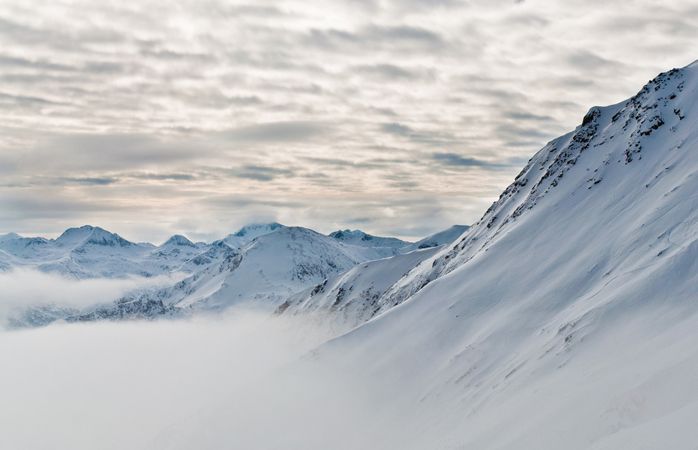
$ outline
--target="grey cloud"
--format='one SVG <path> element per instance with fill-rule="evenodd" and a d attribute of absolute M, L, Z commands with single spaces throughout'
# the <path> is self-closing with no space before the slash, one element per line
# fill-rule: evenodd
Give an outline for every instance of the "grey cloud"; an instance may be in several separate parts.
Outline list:
<path fill-rule="evenodd" d="M 38 84 L 45 85 L 68 85 L 72 83 L 78 83 L 83 81 L 82 76 L 75 73 L 57 72 L 40 71 L 30 72 L 25 71 L 17 72 L 8 72 L 4 73 L 0 73 L 0 79 L 5 83 L 12 84 L 25 85 L 25 88 L 32 88 Z M 69 85 L 64 92 L 76 92 L 79 90 Z M 85 92 L 83 89 L 79 91 Z"/>
<path fill-rule="evenodd" d="M 541 115 L 523 111 L 507 111 L 503 113 L 504 117 L 517 121 L 524 121 L 547 122 L 551 122 L 555 120 L 554 118 L 548 115 Z"/>
<path fill-rule="evenodd" d="M 131 74 L 139 72 L 137 64 L 125 64 L 120 62 L 104 61 L 90 61 L 83 66 L 80 70 L 93 74 L 102 74 L 111 75 L 127 73 Z"/>
<path fill-rule="evenodd" d="M 545 27 L 550 24 L 550 20 L 549 20 L 540 14 L 523 13 L 517 12 L 517 13 L 508 15 L 503 18 L 504 22 L 510 25 L 516 25 L 526 27 Z"/>
<path fill-rule="evenodd" d="M 302 201 L 297 201 L 286 199 L 272 199 L 261 196 L 221 195 L 223 196 L 212 196 L 203 200 L 204 203 L 219 208 L 233 208 L 256 207 L 289 208 L 298 208 L 308 206 Z"/>
<path fill-rule="evenodd" d="M 445 152 L 439 152 L 432 155 L 433 160 L 444 165 L 454 167 L 478 167 L 490 169 L 502 168 L 508 166 L 508 164 L 499 163 L 495 163 L 472 157 L 463 156 L 457 153 Z"/>
<path fill-rule="evenodd" d="M 428 70 L 403 67 L 392 64 L 376 64 L 374 65 L 365 65 L 355 66 L 350 69 L 352 73 L 357 73 L 388 80 L 405 80 L 412 81 L 427 78 L 433 78 L 433 73 Z"/>
<path fill-rule="evenodd" d="M 228 169 L 226 173 L 235 177 L 259 181 L 271 181 L 278 177 L 290 177 L 295 175 L 294 170 L 287 168 L 279 168 L 256 165 L 246 165 L 241 167 Z"/>
<path fill-rule="evenodd" d="M 57 63 L 40 59 L 36 60 L 32 60 L 20 57 L 3 55 L 0 55 L 0 67 L 5 68 L 22 68 L 27 69 L 27 68 L 45 71 L 57 71 L 61 72 L 66 71 L 73 71 L 76 69 L 69 65 Z"/>
<path fill-rule="evenodd" d="M 421 186 L 420 182 L 413 180 L 396 180 L 388 182 L 389 186 L 400 189 L 405 190 L 412 190 L 417 188 Z"/>
<path fill-rule="evenodd" d="M 623 65 L 621 62 L 608 59 L 601 56 L 591 51 L 584 49 L 580 49 L 569 54 L 566 59 L 572 65 L 576 68 L 586 70 L 596 70 L 594 71 L 603 70 L 610 71 L 619 70 Z"/>
<path fill-rule="evenodd" d="M 38 106 L 57 105 L 61 103 L 44 98 L 33 96 L 20 95 L 16 95 L 3 92 L 0 92 L 0 104 L 12 105 L 27 106 Z"/>
<path fill-rule="evenodd" d="M 69 219 L 81 215 L 90 214 L 99 212 L 118 211 L 118 207 L 111 203 L 90 201 L 86 199 L 72 196 L 53 190 L 41 190 L 41 195 L 32 195 L 11 189 L 0 194 L 0 219 L 4 223 L 18 223 L 23 220 L 32 222 L 37 220 L 60 219 Z M 7 229 L 18 229 L 14 226 L 8 226 Z"/>
<path fill-rule="evenodd" d="M 447 132 L 443 131 L 436 131 L 416 130 L 401 123 L 393 122 L 391 123 L 384 123 L 378 128 L 385 133 L 403 138 L 415 143 L 423 145 L 449 145 L 461 143 L 461 140 Z"/>
<path fill-rule="evenodd" d="M 414 130 L 407 126 L 399 123 L 386 123 L 381 125 L 381 129 L 385 132 L 391 134 L 402 136 L 408 136 L 414 133 Z"/>
<path fill-rule="evenodd" d="M 285 18 L 291 15 L 289 12 L 279 7 L 251 2 L 240 4 L 233 4 L 213 2 L 206 2 L 204 7 L 202 13 L 211 16 L 235 19 L 245 18 L 244 19 L 252 18 L 256 19 Z"/>
<path fill-rule="evenodd" d="M 496 131 L 498 136 L 516 139 L 524 138 L 529 139 L 541 139 L 541 148 L 545 142 L 555 136 L 537 126 L 535 127 L 529 127 L 513 124 L 501 124 L 496 126 Z"/>
<path fill-rule="evenodd" d="M 243 94 L 233 95 L 227 94 L 216 88 L 209 88 L 194 86 L 183 89 L 177 89 L 170 87 L 160 87 L 151 89 L 151 92 L 156 95 L 168 98 L 173 98 L 184 105 L 191 106 L 198 106 L 220 110 L 227 108 L 241 108 L 258 107 L 265 103 L 262 97 L 258 95 L 247 95 Z"/>
<path fill-rule="evenodd" d="M 194 174 L 186 173 L 132 173 L 128 174 L 123 174 L 119 176 L 126 178 L 131 178 L 143 180 L 170 181 L 189 181 L 194 180 L 197 178 Z"/>
<path fill-rule="evenodd" d="M 516 147 L 530 149 L 536 149 L 540 148 L 540 140 L 505 140 L 504 143 L 507 147 Z"/>
<path fill-rule="evenodd" d="M 436 32 L 423 28 L 405 25 L 398 26 L 371 26 L 364 29 L 365 35 L 371 38 L 378 39 L 417 42 L 427 44 L 432 46 L 444 44 L 443 38 Z"/>
<path fill-rule="evenodd" d="M 213 62 L 216 58 L 211 55 L 202 53 L 182 52 L 165 48 L 157 49 L 145 48 L 140 50 L 141 55 L 147 58 L 152 58 L 160 60 L 169 61 L 198 62 Z"/>
<path fill-rule="evenodd" d="M 266 123 L 228 130 L 222 133 L 223 137 L 231 142 L 252 143 L 296 142 L 308 141 L 330 133 L 334 127 L 326 123 L 306 121 L 288 121 L 280 122 Z"/>
<path fill-rule="evenodd" d="M 304 160 L 306 160 L 321 166 L 328 166 L 337 169 L 345 170 L 360 169 L 385 169 L 397 164 L 405 162 L 403 159 L 395 159 L 375 158 L 356 160 L 350 160 L 338 158 L 331 158 L 309 157 Z"/>
<path fill-rule="evenodd" d="M 57 37 L 57 33 L 45 33 L 43 30 L 22 24 L 16 22 L 0 16 L 0 35 L 3 35 L 15 41 L 24 41 L 30 43 L 40 43 L 45 42 L 48 38 Z"/>
<path fill-rule="evenodd" d="M 114 184 L 120 181 L 118 177 L 104 176 L 78 176 L 74 177 L 68 176 L 65 177 L 35 176 L 33 177 L 24 177 L 18 180 L 7 182 L 3 182 L 0 186 L 5 187 L 25 188 L 30 187 L 59 186 L 79 185 L 90 186 L 105 186 Z"/>
<path fill-rule="evenodd" d="M 116 133 L 118 134 L 89 134 L 55 135 L 41 140 L 32 147 L 26 149 L 17 157 L 29 169 L 76 170 L 113 170 L 127 168 L 139 168 L 162 164 L 193 160 L 204 155 L 207 149 L 197 146 L 196 142 L 183 143 L 175 140 L 162 139 L 142 134 Z"/>
<path fill-rule="evenodd" d="M 622 20 L 617 20 L 611 16 L 599 17 L 592 27 L 602 32 L 611 32 L 615 34 L 619 33 L 634 36 L 639 31 L 645 33 L 657 32 L 664 33 L 670 33 L 672 38 L 679 36 L 693 37 L 698 30 L 698 25 L 691 18 L 695 16 L 698 12 L 698 7 L 694 6 L 690 6 L 690 2 L 683 5 L 675 5 L 674 8 L 655 8 L 651 14 L 643 14 L 639 12 L 635 12 L 625 15 Z"/>
<path fill-rule="evenodd" d="M 100 186 L 109 185 L 117 182 L 119 179 L 112 177 L 78 177 L 74 178 L 65 178 L 61 180 L 67 183 L 73 183 L 87 185 L 96 185 Z"/>
<path fill-rule="evenodd" d="M 57 49 L 73 51 L 77 48 L 83 48 L 89 44 L 107 44 L 122 43 L 125 39 L 122 33 L 112 30 L 94 27 L 73 29 L 69 32 L 66 27 L 56 28 L 38 25 L 23 23 L 4 17 L 0 17 L 0 35 L 16 43 L 43 46 Z"/>
<path fill-rule="evenodd" d="M 312 29 L 305 40 L 309 44 L 324 48 L 338 50 L 351 50 L 380 47 L 393 48 L 406 47 L 428 49 L 437 49 L 445 43 L 441 35 L 436 32 L 424 28 L 405 25 L 387 26 L 369 25 L 353 31 L 334 29 Z"/>

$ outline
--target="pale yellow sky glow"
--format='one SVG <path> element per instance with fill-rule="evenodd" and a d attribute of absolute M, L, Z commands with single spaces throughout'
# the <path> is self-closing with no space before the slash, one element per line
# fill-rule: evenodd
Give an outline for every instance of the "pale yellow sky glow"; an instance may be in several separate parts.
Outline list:
<path fill-rule="evenodd" d="M 545 1 L 371 0 L 302 2 L 286 1 L 180 1 L 124 2 L 0 0 L 0 232 L 53 235 L 68 227 L 91 222 L 135 240 L 163 241 L 174 232 L 205 240 L 221 237 L 247 223 L 273 220 L 328 232 L 338 228 L 359 228 L 372 233 L 415 238 L 457 223 L 474 223 L 525 163 L 548 140 L 574 128 L 592 105 L 614 103 L 630 96 L 658 72 L 693 62 L 698 34 L 698 5 L 691 1 Z"/>

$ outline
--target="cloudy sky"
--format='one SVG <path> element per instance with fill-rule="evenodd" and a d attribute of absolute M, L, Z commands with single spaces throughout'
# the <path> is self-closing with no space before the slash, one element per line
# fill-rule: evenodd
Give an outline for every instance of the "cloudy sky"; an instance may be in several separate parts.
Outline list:
<path fill-rule="evenodd" d="M 130 239 L 161 241 L 177 231 L 199 240 L 220 237 L 246 223 L 273 220 L 326 232 L 349 227 L 380 234 L 416 237 L 452 224 L 475 222 L 534 152 L 550 139 L 575 127 L 591 105 L 617 103 L 633 94 L 660 71 L 689 64 L 698 57 L 698 4 L 694 1 L 508 0 L 126 1 L 118 2 L 0 0 L 0 230 L 52 236 L 69 226 L 91 223 L 113 230 Z"/>

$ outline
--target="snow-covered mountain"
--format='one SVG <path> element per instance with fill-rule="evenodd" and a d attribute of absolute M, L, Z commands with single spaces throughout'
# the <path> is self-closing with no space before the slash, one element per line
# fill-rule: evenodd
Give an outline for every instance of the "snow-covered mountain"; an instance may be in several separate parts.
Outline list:
<path fill-rule="evenodd" d="M 157 271 L 164 273 L 169 273 L 177 271 L 188 272 L 187 265 L 191 260 L 200 255 L 210 246 L 201 242 L 195 243 L 184 236 L 180 235 L 173 235 L 161 245 L 149 252 L 144 262 L 152 266 L 157 267 Z"/>
<path fill-rule="evenodd" d="M 22 237 L 13 233 L 3 236 L 0 240 L 0 250 L 7 254 L 10 258 L 0 258 L 0 262 L 9 259 L 8 266 L 33 268 L 46 272 L 56 273 L 80 279 L 89 278 L 111 278 L 137 275 L 147 277 L 169 273 L 178 269 L 186 261 L 202 251 L 204 245 L 192 243 L 182 236 L 175 236 L 159 247 L 145 243 L 133 243 L 116 234 L 98 227 L 87 225 L 81 227 L 68 229 L 56 239 L 47 239 L 40 237 Z"/>
<path fill-rule="evenodd" d="M 258 305 L 272 310 L 294 294 L 316 285 L 347 271 L 360 263 L 373 260 L 381 256 L 383 247 L 356 245 L 300 227 L 289 227 L 275 224 L 274 229 L 259 235 L 239 248 L 233 248 L 224 240 L 216 242 L 203 253 L 185 264 L 183 268 L 194 273 L 173 286 L 152 292 L 138 293 L 131 301 L 162 301 L 165 305 L 180 309 L 194 309 L 217 310 L 243 302 L 256 301 Z M 195 270 L 195 265 L 200 265 L 203 269 Z"/>
<path fill-rule="evenodd" d="M 232 248 L 240 248 L 251 241 L 260 236 L 274 232 L 285 227 L 284 225 L 274 222 L 270 223 L 262 224 L 251 224 L 243 227 L 238 231 L 227 236 L 222 240 Z"/>
<path fill-rule="evenodd" d="M 380 258 L 392 256 L 399 254 L 403 248 L 409 245 L 410 243 L 402 240 L 390 237 L 381 237 L 368 234 L 360 230 L 352 230 L 346 229 L 336 231 L 329 234 L 330 237 L 348 245 L 370 248 L 375 251 L 376 258 Z"/>
<path fill-rule="evenodd" d="M 537 153 L 481 219 L 454 245 L 449 245 L 388 288 L 377 302 L 399 305 L 323 347 L 319 355 L 346 368 L 361 367 L 371 379 L 407 379 L 408 387 L 399 383 L 399 391 L 385 393 L 401 410 L 416 412 L 426 442 L 411 434 L 405 448 L 511 449 L 546 449 L 689 448 L 698 436 L 693 426 L 698 408 L 698 349 L 694 345 L 698 332 L 698 62 L 683 69 L 666 72 L 653 79 L 633 98 L 615 105 L 591 108 L 579 127 L 547 144 Z"/>
<path fill-rule="evenodd" d="M 437 247 L 445 244 L 449 244 L 453 242 L 467 231 L 469 227 L 468 225 L 454 225 L 447 229 L 428 236 L 418 241 L 408 245 L 402 248 L 400 252 L 404 253 L 419 249 Z"/>
<path fill-rule="evenodd" d="M 47 239 L 39 237 L 22 237 L 16 234 L 6 235 L 0 242 L 0 249 L 14 257 L 13 265 L 23 267 L 33 267 L 46 272 L 54 272 L 79 278 L 123 276 L 129 274 L 146 274 L 141 266 L 132 261 L 150 251 L 148 247 L 130 242 L 115 234 L 98 227 L 86 226 L 68 229 L 56 239 Z"/>
<path fill-rule="evenodd" d="M 136 244 L 99 227 L 87 226 L 68 229 L 58 239 L 26 238 L 13 234 L 0 236 L 0 269 L 32 268 L 77 278 L 117 278 L 137 275 L 148 277 L 159 275 L 175 275 L 179 280 L 168 286 L 158 285 L 133 291 L 112 303 L 100 304 L 81 310 L 53 304 L 34 306 L 13 316 L 14 324 L 42 325 L 58 318 L 70 320 L 116 319 L 142 317 L 176 316 L 196 310 L 216 310 L 246 301 L 257 301 L 259 306 L 273 309 L 291 296 L 347 271 L 358 264 L 407 251 L 412 244 L 393 238 L 379 238 L 357 231 L 326 236 L 305 228 L 289 227 L 277 223 L 249 225 L 223 239 L 210 244 L 196 243 L 181 235 L 174 235 L 158 247 L 151 244 Z M 419 256 L 401 257 L 393 263 L 379 263 L 387 267 L 407 266 L 426 256 L 421 252 Z M 394 276 L 379 281 L 378 286 L 387 287 Z M 308 302 L 296 311 L 315 309 Z M 441 233 L 443 239 L 453 234 Z M 370 305 L 363 305 L 363 309 L 370 309 Z M 316 308 L 323 309 L 321 301 Z M 354 299 L 346 305 L 357 303 Z"/>
<path fill-rule="evenodd" d="M 343 324 L 350 326 L 358 324 L 393 306 L 381 303 L 380 300 L 387 289 L 412 270 L 418 270 L 421 262 L 431 257 L 440 250 L 440 247 L 430 247 L 382 259 L 371 261 L 357 265 L 349 270 L 334 277 L 327 279 L 315 286 L 290 297 L 279 306 L 276 313 L 295 314 L 322 311 L 330 312 L 340 318 Z"/>
<path fill-rule="evenodd" d="M 416 242 L 409 242 L 390 237 L 381 237 L 368 234 L 360 230 L 340 230 L 330 233 L 329 236 L 346 244 L 374 249 L 377 258 L 382 258 L 411 252 L 415 250 L 441 246 L 453 242 L 465 232 L 469 227 L 466 225 L 455 225 L 447 229 L 428 236 Z"/>

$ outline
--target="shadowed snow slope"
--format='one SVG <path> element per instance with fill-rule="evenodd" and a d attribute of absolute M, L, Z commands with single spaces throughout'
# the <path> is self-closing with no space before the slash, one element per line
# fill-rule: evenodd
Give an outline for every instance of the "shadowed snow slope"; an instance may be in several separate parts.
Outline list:
<path fill-rule="evenodd" d="M 371 318 L 385 308 L 392 306 L 380 303 L 381 297 L 389 287 L 411 270 L 418 270 L 421 262 L 434 255 L 440 248 L 434 247 L 426 249 L 418 250 L 388 258 L 368 262 L 356 266 L 346 272 L 334 277 L 327 279 L 315 286 L 291 297 L 280 306 L 277 312 L 282 313 L 306 313 L 312 311 L 330 311 L 347 325 L 356 325 Z"/>

